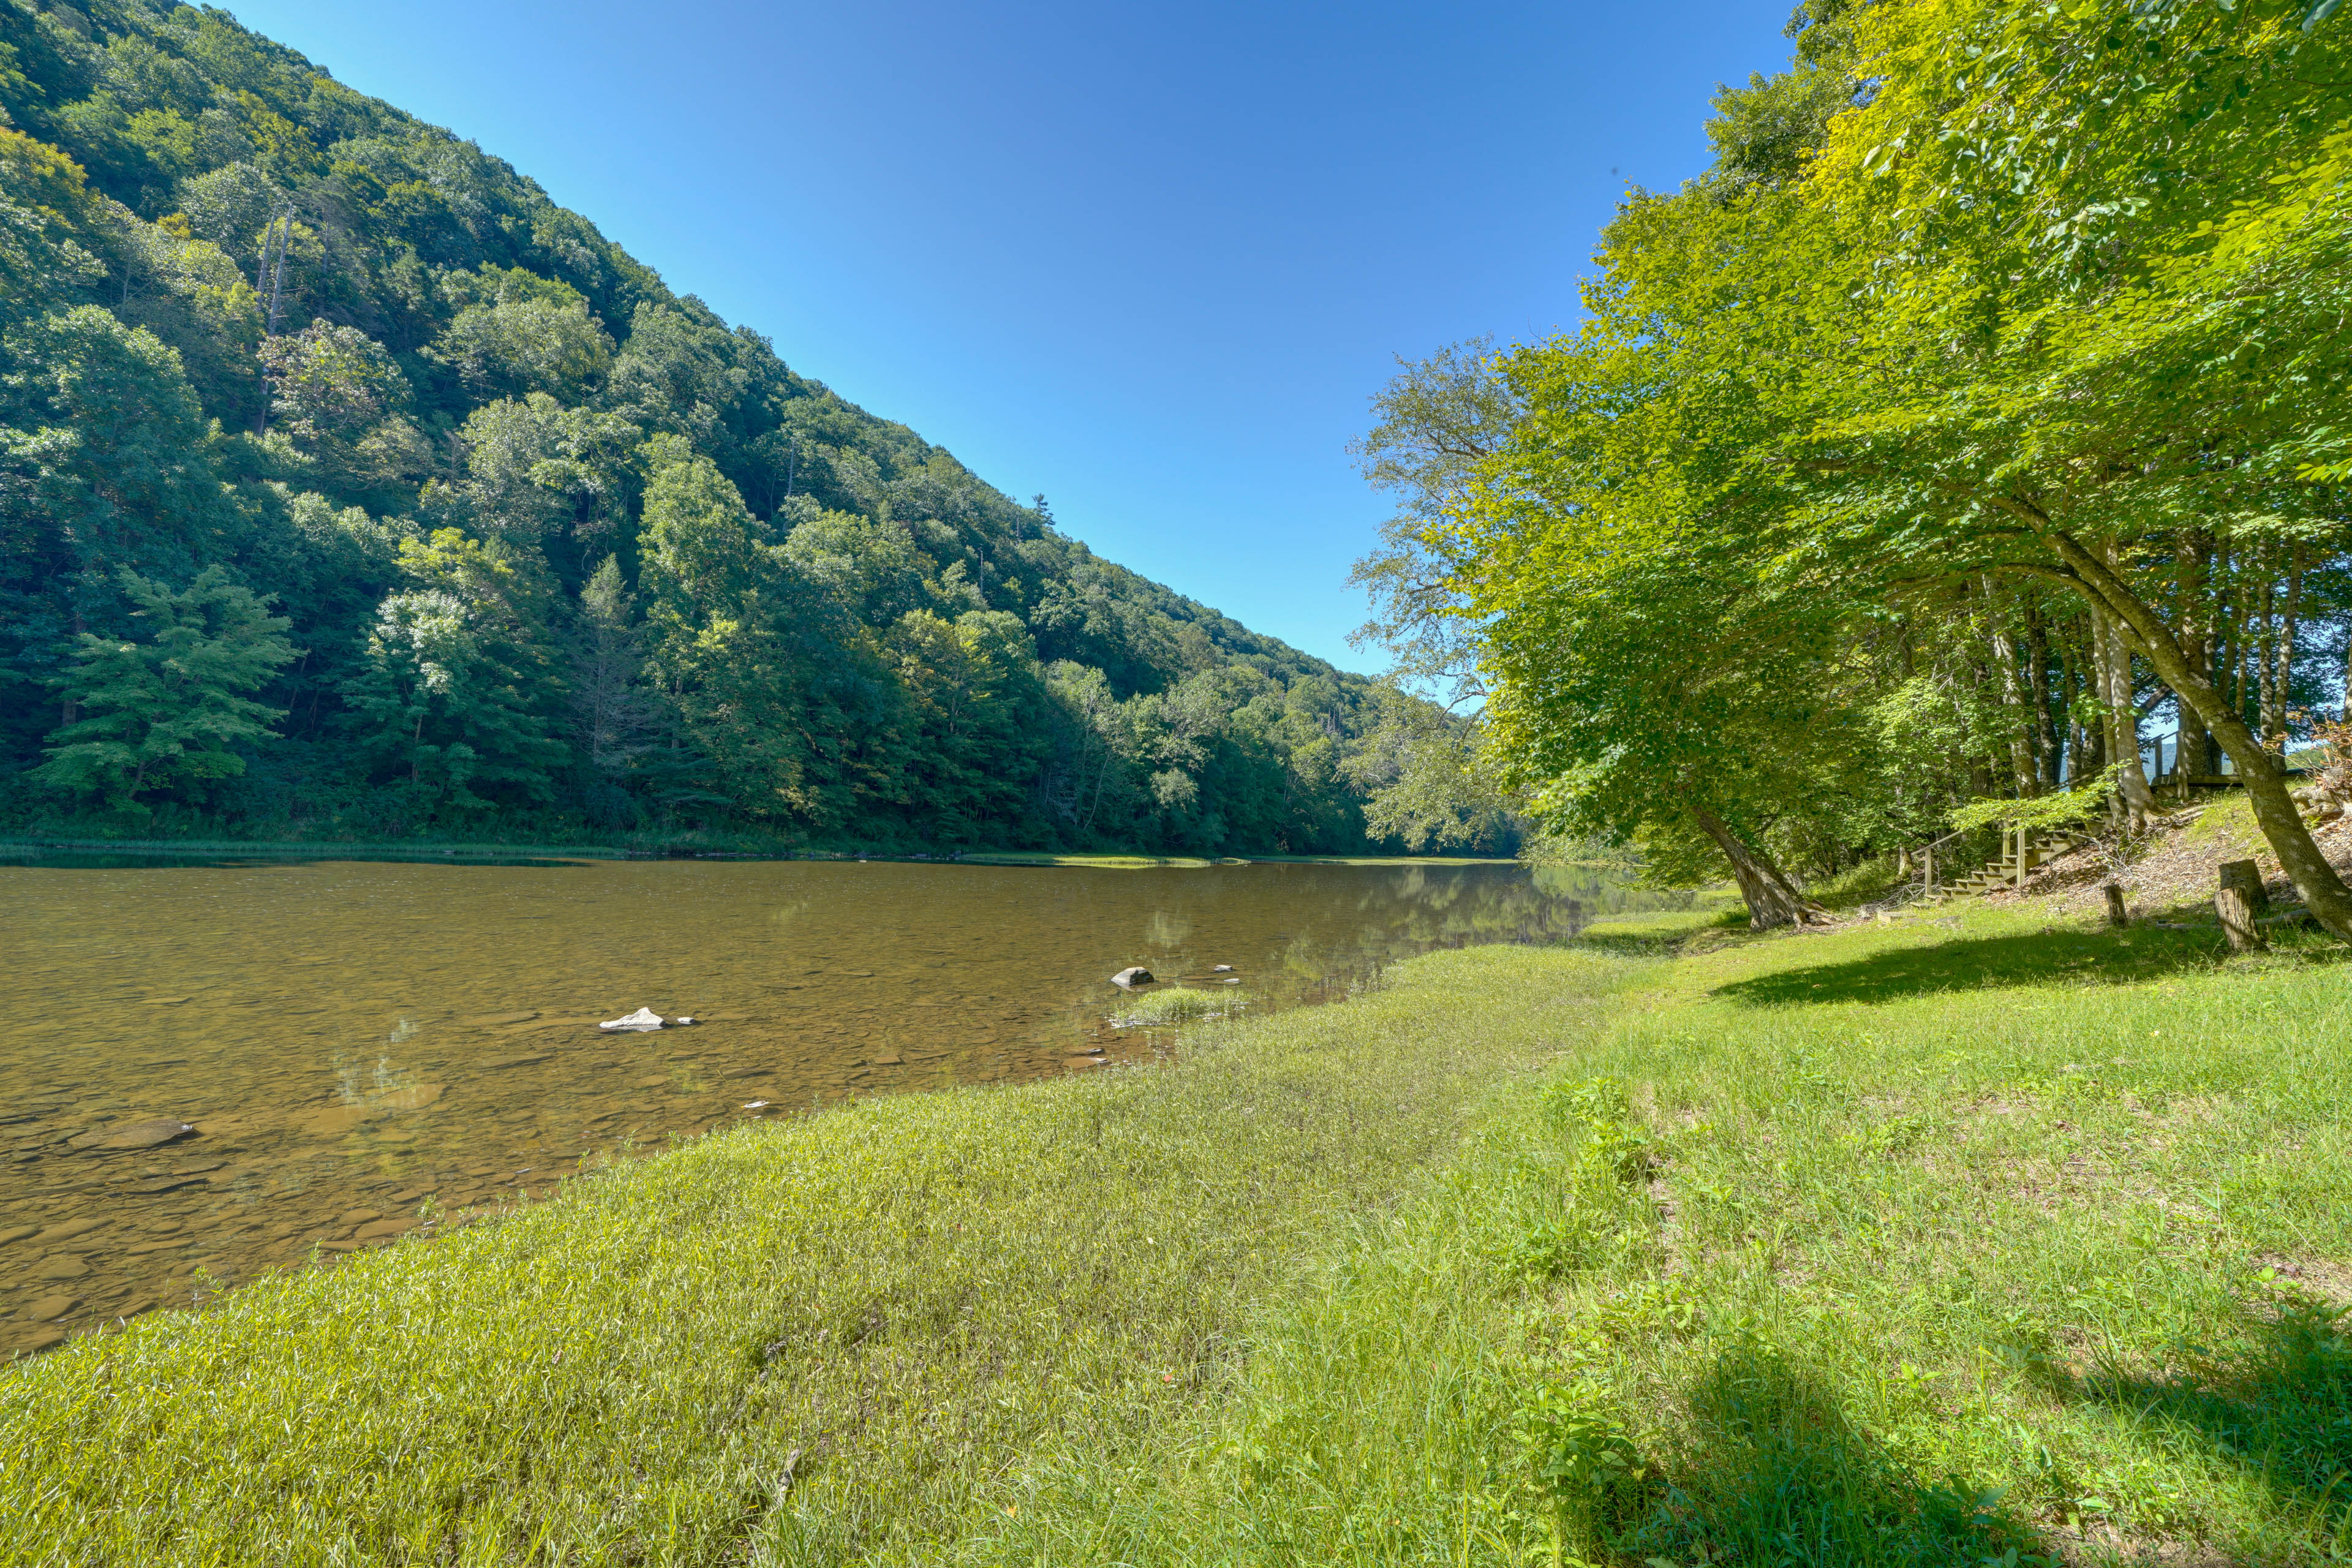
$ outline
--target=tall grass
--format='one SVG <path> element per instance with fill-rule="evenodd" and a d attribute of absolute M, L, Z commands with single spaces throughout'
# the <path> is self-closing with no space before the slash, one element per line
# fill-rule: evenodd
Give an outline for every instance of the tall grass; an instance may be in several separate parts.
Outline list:
<path fill-rule="evenodd" d="M 1186 1433 L 1146 1456 L 1068 1455 L 1040 1468 L 956 1555 L 967 1563 L 2313 1563 L 2352 1552 L 2352 1347 L 2342 1327 L 2352 1302 L 2352 1131 L 2346 1131 L 2347 969 L 2330 946 L 2231 962 L 2200 933 L 2043 929 L 2028 917 L 1974 912 L 1905 928 L 1770 938 L 1681 961 L 1629 1000 L 1608 1029 L 1570 1046 L 1550 1088 L 1517 1090 L 1410 1204 L 1353 1225 L 1317 1287 L 1264 1306 L 1227 1385 Z"/>
<path fill-rule="evenodd" d="M 1488 949 L 1414 960 L 1390 990 L 1328 1008 L 1195 1028 L 1174 1068 L 893 1101 L 721 1137 L 601 1177 L 488 1229 L 231 1293 L 218 1310 L 76 1346 L 0 1381 L 0 1558 L 10 1562 L 1151 1564 L 2305 1563 L 2352 1555 L 2352 1226 L 2348 979 L 2339 949 L 2284 937 L 2271 955 L 2231 960 L 2205 932 L 2045 925 L 2030 912 L 1969 910 L 1889 926 L 1748 939 L 1693 915 L 1596 928 L 1580 952 Z"/>
<path fill-rule="evenodd" d="M 1599 955 L 1533 967 L 1476 951 L 1413 969 L 1391 990 L 1348 1005 L 1188 1034 L 1183 1061 L 1160 1070 L 1103 1069 L 1040 1086 L 887 1099 L 779 1126 L 751 1126 L 581 1180 L 557 1199 L 478 1229 L 236 1289 L 208 1311 L 142 1321 L 0 1374 L 0 1561 L 13 1563 L 835 1563 L 950 1538 L 1034 1449 L 1140 1456 L 1178 1415 L 1225 1383 L 1243 1309 L 1274 1291 L 1343 1215 L 1374 1214 L 1461 1140 L 1473 1103 L 1583 1025 L 1631 966 Z"/>

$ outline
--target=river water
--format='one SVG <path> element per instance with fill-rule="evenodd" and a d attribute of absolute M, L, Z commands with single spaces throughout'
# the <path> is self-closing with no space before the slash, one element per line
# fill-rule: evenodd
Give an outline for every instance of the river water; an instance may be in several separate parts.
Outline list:
<path fill-rule="evenodd" d="M 549 1185 L 604 1154 L 865 1094 L 1100 1070 L 1171 1048 L 1174 1036 L 1114 1024 L 1132 1000 L 1108 978 L 1130 963 L 1257 1011 L 1327 1000 L 1375 983 L 1388 963 L 1433 947 L 1559 941 L 1629 896 L 1592 877 L 1506 865 L 1245 865 L 1139 870 L 850 862 L 551 861 L 498 866 L 310 860 L 154 864 L 48 861 L 0 865 L 0 957 L 16 1014 L 0 1047 L 0 1352 L 28 1349 L 253 1276 L 450 1224 Z M 697 1022 L 650 1033 L 604 1034 L 597 1025 L 641 1007 Z"/>

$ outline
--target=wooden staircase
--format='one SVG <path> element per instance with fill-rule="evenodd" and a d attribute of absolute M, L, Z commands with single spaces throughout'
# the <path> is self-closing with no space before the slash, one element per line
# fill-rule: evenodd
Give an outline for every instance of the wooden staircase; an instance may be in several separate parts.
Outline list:
<path fill-rule="evenodd" d="M 1978 896 L 1994 888 L 2014 886 L 2016 866 L 2013 853 L 1987 862 L 1969 876 L 1941 883 L 1938 896 Z M 2044 835 L 2030 843 L 2027 852 L 2028 870 L 2052 857 L 2067 852 L 2084 840 L 2064 831 Z"/>

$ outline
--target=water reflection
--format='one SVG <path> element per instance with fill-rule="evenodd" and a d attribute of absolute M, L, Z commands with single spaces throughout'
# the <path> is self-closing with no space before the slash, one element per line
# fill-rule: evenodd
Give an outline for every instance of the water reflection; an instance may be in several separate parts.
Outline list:
<path fill-rule="evenodd" d="M 1029 1077 L 1147 1058 L 1168 1042 L 1109 1028 L 1115 971 L 1139 963 L 1173 984 L 1223 984 L 1229 963 L 1251 1008 L 1284 1007 L 1346 994 L 1411 952 L 1477 942 L 1558 941 L 1630 897 L 1596 875 L 1493 866 L 1244 866 L 1150 871 L 803 862 L 198 862 L 116 857 L 104 863 L 0 865 L 0 950 L 31 1019 L 0 1040 L 0 1348 L 40 1346 L 66 1331 L 189 1299 L 200 1271 L 228 1281 L 406 1234 L 425 1198 L 454 1215 L 543 1185 L 603 1151 L 866 1093 Z M 701 1020 L 689 1028 L 607 1037 L 595 1025 L 641 1007 Z"/>

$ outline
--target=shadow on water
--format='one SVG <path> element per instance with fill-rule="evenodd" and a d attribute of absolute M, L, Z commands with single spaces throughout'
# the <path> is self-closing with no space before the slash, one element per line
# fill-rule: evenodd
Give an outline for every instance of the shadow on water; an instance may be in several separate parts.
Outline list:
<path fill-rule="evenodd" d="M 2036 1534 L 2004 1510 L 2000 1493 L 1956 1478 L 1927 1482 L 1908 1472 L 1855 1423 L 1810 1373 L 1768 1345 L 1735 1345 L 1715 1360 L 1687 1392 L 1694 1422 L 1644 1517 L 1623 1531 L 1616 1545 L 1631 1558 L 1808 1568 L 1863 1568 L 1871 1565 L 2040 1562 Z"/>
<path fill-rule="evenodd" d="M 1795 969 L 1732 983 L 1716 989 L 1720 997 L 1757 1005 L 1885 1001 L 1945 992 L 2068 983 L 2089 985 L 2141 984 L 2182 970 L 2209 967 L 2227 952 L 2215 930 L 2163 931 L 2141 928 L 2116 933 L 2064 931 L 1958 941 L 1886 951 L 1850 962 Z"/>

